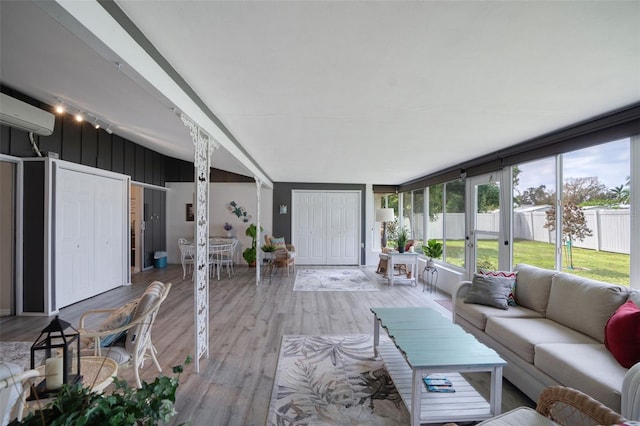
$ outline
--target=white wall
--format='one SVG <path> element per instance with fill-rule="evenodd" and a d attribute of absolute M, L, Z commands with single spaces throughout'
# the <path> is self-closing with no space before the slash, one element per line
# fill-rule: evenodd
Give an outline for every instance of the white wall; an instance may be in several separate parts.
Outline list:
<path fill-rule="evenodd" d="M 243 250 L 251 245 L 251 239 L 245 235 L 245 231 L 250 224 L 257 222 L 257 196 L 255 183 L 210 183 L 209 228 L 210 236 L 225 236 L 224 223 L 228 221 L 233 227 L 232 234 L 239 239 L 236 262 L 245 263 L 241 255 Z M 194 222 L 186 222 L 186 203 L 194 203 L 194 183 L 172 182 L 167 182 L 166 187 L 170 189 L 167 193 L 167 250 L 169 263 L 181 263 L 177 243 L 178 238 L 183 237 L 193 240 L 194 234 Z M 273 190 L 262 187 L 261 192 L 261 213 L 260 222 L 265 232 L 270 233 L 272 229 L 272 222 Z M 226 205 L 233 200 L 242 207 L 243 206 L 252 217 L 250 222 L 244 223 L 227 209 Z M 262 236 L 257 245 L 263 245 Z"/>

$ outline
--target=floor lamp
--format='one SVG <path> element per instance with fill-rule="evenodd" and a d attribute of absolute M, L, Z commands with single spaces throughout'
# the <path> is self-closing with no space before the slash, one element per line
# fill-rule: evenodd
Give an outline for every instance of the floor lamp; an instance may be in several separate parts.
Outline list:
<path fill-rule="evenodd" d="M 387 243 L 387 233 L 386 222 L 391 222 L 395 220 L 395 214 L 393 208 L 381 208 L 375 210 L 375 218 L 376 222 L 383 222 L 383 230 L 381 244 L 381 248 L 385 248 Z"/>

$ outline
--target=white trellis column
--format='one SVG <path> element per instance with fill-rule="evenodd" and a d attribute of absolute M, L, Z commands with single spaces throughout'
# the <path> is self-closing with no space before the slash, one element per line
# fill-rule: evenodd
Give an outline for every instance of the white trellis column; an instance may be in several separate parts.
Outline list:
<path fill-rule="evenodd" d="M 212 152 L 220 146 L 191 119 L 184 114 L 180 114 L 183 124 L 188 127 L 195 147 L 194 152 L 195 191 L 196 195 L 194 228 L 195 242 L 195 256 L 193 277 L 194 281 L 194 311 L 195 333 L 195 361 L 196 373 L 199 373 L 199 360 L 203 357 L 209 357 L 209 275 L 208 249 L 209 227 L 208 223 L 209 211 L 209 177 Z"/>
<path fill-rule="evenodd" d="M 256 175 L 254 178 L 256 183 L 257 207 L 256 232 L 256 285 L 260 285 L 260 278 L 261 268 L 263 261 L 261 256 L 262 250 L 260 249 L 261 245 L 262 238 L 261 231 L 261 209 L 260 205 L 261 201 L 261 190 L 262 182 Z"/>

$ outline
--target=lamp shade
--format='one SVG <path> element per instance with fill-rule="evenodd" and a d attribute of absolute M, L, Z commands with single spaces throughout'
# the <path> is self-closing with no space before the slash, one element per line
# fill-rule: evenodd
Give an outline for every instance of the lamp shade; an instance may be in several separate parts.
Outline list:
<path fill-rule="evenodd" d="M 378 222 L 390 222 L 394 221 L 395 217 L 394 210 L 393 208 L 381 208 L 375 210 L 375 221 Z"/>

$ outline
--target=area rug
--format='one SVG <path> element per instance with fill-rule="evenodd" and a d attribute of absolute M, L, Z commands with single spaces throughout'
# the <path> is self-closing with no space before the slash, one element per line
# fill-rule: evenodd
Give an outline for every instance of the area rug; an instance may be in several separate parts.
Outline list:
<path fill-rule="evenodd" d="M 450 299 L 435 299 L 434 301 L 450 311 L 452 311 L 452 303 Z"/>
<path fill-rule="evenodd" d="M 298 269 L 296 276 L 293 291 L 380 291 L 379 287 L 376 282 L 369 279 L 361 269 L 352 268 L 354 269 Z"/>
<path fill-rule="evenodd" d="M 33 342 L 0 342 L 0 361 L 20 365 L 26 370 L 30 368 L 30 350 Z M 36 360 L 36 365 L 40 365 L 43 356 L 41 354 Z"/>
<path fill-rule="evenodd" d="M 410 425 L 410 417 L 380 358 L 373 358 L 372 335 L 342 335 L 340 336 L 283 336 L 279 356 L 271 399 L 267 425 L 288 426 L 297 425 Z"/>

